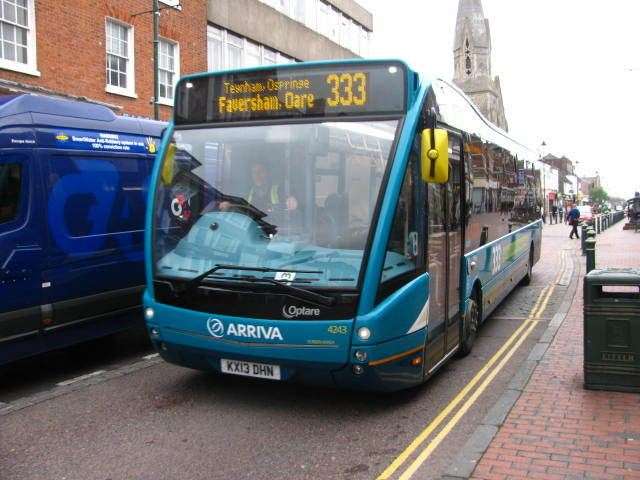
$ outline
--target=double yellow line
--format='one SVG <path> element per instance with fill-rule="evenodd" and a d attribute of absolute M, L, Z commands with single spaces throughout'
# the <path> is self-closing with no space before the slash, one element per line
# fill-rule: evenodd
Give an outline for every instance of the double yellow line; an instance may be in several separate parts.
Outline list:
<path fill-rule="evenodd" d="M 553 283 L 542 290 L 526 320 L 522 323 L 503 345 L 486 363 L 482 368 L 436 417 L 376 479 L 385 480 L 391 478 L 419 448 L 423 448 L 418 455 L 399 477 L 400 480 L 409 480 L 418 469 L 435 450 L 490 384 L 507 363 L 533 330 L 546 308 L 553 292 L 565 269 L 565 261 L 564 252 L 561 252 L 560 269 Z M 422 445 L 455 410 L 455 413 L 426 446 Z M 471 393 L 471 394 L 458 410 L 457 406 Z M 483 377 L 482 383 L 474 390 Z"/>

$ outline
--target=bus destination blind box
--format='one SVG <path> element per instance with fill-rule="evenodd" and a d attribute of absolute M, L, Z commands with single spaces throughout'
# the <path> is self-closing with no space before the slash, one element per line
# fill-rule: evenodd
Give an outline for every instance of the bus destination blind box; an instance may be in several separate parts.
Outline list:
<path fill-rule="evenodd" d="M 178 85 L 175 120 L 177 125 L 206 123 L 260 120 L 264 119 L 376 115 L 389 115 L 402 114 L 405 110 L 406 71 L 403 65 L 392 63 L 379 64 L 351 64 L 336 66 L 288 67 L 246 72 L 215 74 L 183 81 Z"/>

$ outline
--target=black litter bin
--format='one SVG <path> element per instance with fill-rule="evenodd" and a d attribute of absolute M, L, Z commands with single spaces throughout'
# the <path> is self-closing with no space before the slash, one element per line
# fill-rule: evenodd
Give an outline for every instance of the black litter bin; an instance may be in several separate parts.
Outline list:
<path fill-rule="evenodd" d="M 604 269 L 591 271 L 584 279 L 584 386 L 588 389 L 640 392 L 640 269 Z"/>

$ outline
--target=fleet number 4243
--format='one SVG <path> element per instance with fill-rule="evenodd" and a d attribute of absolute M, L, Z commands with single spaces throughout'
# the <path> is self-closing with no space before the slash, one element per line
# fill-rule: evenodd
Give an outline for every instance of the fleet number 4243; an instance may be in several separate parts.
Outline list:
<path fill-rule="evenodd" d="M 328 327 L 327 332 L 333 334 L 347 334 L 349 329 L 345 326 L 335 325 L 333 325 Z"/>

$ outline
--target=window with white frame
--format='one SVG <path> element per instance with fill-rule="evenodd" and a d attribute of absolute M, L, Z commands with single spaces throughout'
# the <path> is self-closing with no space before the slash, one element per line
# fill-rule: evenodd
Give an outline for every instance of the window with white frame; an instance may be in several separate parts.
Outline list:
<path fill-rule="evenodd" d="M 339 34 L 340 30 L 340 26 L 342 15 L 339 11 L 332 7 L 330 7 L 330 11 L 329 20 L 330 21 L 329 38 L 336 43 L 339 43 L 340 36 Z"/>
<path fill-rule="evenodd" d="M 207 32 L 208 56 L 208 68 L 210 71 L 214 71 L 223 69 L 224 62 L 223 59 L 223 37 L 224 31 L 221 30 L 212 26 L 208 26 Z"/>
<path fill-rule="evenodd" d="M 34 75 L 39 75 L 36 69 L 35 23 L 35 7 L 34 0 L 0 0 L 0 67 Z"/>
<path fill-rule="evenodd" d="M 306 0 L 305 5 L 306 3 L 305 13 L 304 24 L 309 28 L 317 32 L 318 26 L 317 22 L 318 12 L 318 0 Z"/>
<path fill-rule="evenodd" d="M 306 12 L 307 0 L 291 0 L 291 15 L 293 19 L 299 22 L 304 23 L 306 19 Z"/>
<path fill-rule="evenodd" d="M 260 45 L 257 44 L 248 40 L 245 40 L 245 54 L 244 63 L 242 66 L 250 67 L 257 66 L 261 65 L 261 58 Z"/>
<path fill-rule="evenodd" d="M 360 23 L 356 22 L 325 0 L 259 0 L 266 4 L 315 31 L 357 54 L 366 56 L 364 52 L 368 52 L 369 33 Z"/>
<path fill-rule="evenodd" d="M 348 18 L 342 15 L 341 14 L 340 23 L 340 39 L 339 43 L 343 48 L 348 48 L 349 42 L 349 24 L 350 22 Z"/>
<path fill-rule="evenodd" d="M 207 31 L 208 53 L 208 68 L 212 71 L 281 63 L 291 63 L 296 61 L 293 58 L 276 51 L 245 38 L 234 34 L 223 29 L 209 25 Z"/>
<path fill-rule="evenodd" d="M 273 64 L 277 63 L 277 52 L 266 47 L 263 47 L 263 51 L 262 64 Z"/>
<path fill-rule="evenodd" d="M 278 59 L 277 63 L 281 64 L 294 63 L 295 63 L 295 60 L 285 55 L 278 53 Z"/>
<path fill-rule="evenodd" d="M 160 39 L 158 46 L 158 70 L 159 102 L 172 105 L 174 96 L 174 87 L 179 75 L 179 47 L 177 43 L 164 39 Z"/>
<path fill-rule="evenodd" d="M 132 27 L 117 21 L 111 19 L 107 19 L 106 24 L 106 90 L 111 93 L 135 96 L 133 56 L 133 32 Z"/>
<path fill-rule="evenodd" d="M 330 24 L 331 20 L 331 8 L 328 4 L 321 0 L 319 0 L 318 4 L 318 8 L 317 27 L 319 33 L 323 35 L 328 37 L 330 36 L 331 26 Z"/>
<path fill-rule="evenodd" d="M 231 69 L 240 68 L 242 65 L 242 56 L 244 44 L 244 40 L 243 38 L 227 32 L 226 49 L 226 64 L 227 68 Z"/>

